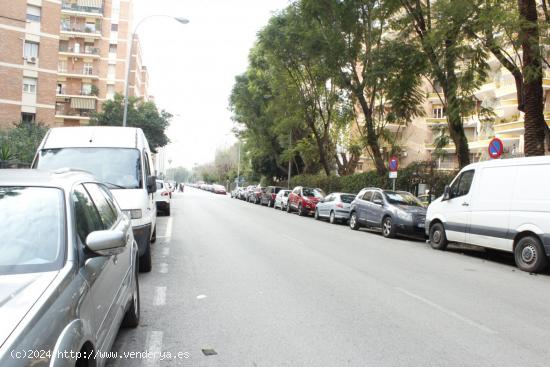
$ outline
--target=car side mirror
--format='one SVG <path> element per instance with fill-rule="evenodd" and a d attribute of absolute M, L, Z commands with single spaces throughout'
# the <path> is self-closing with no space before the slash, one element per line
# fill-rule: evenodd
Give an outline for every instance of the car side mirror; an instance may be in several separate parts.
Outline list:
<path fill-rule="evenodd" d="M 126 240 L 123 232 L 119 230 L 104 230 L 100 231 L 96 231 L 92 232 L 87 236 L 86 241 L 86 247 L 92 252 L 101 256 L 111 256 L 116 255 L 122 253 L 125 249 L 126 244 Z"/>
<path fill-rule="evenodd" d="M 450 198 L 450 186 L 448 185 L 446 185 L 444 189 L 443 198 L 442 196 L 442 201 L 449 200 Z"/>
<path fill-rule="evenodd" d="M 156 177 L 154 176 L 148 176 L 146 181 L 147 191 L 150 194 L 152 194 L 156 192 L 157 190 L 156 181 Z"/>

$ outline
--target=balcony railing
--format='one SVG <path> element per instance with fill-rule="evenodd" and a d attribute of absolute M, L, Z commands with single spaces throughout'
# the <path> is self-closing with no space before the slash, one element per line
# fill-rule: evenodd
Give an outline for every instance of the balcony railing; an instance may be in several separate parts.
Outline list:
<path fill-rule="evenodd" d="M 79 48 L 78 53 L 74 47 L 60 46 L 59 48 L 59 52 L 70 53 L 86 55 L 100 55 L 100 49 L 98 48 Z"/>
<path fill-rule="evenodd" d="M 75 3 L 73 3 L 63 2 L 61 7 L 63 10 L 67 10 L 71 11 L 88 13 L 97 14 L 103 15 L 103 8 L 99 8 L 86 6 L 81 6 Z"/>
<path fill-rule="evenodd" d="M 57 106 L 55 110 L 55 114 L 61 116 L 69 116 L 80 117 L 84 117 L 88 118 L 92 116 L 95 111 L 93 110 L 81 110 L 70 108 L 69 105 L 66 105 L 61 107 Z"/>
<path fill-rule="evenodd" d="M 57 95 L 69 95 L 74 96 L 78 95 L 83 96 L 88 96 L 92 97 L 94 96 L 98 96 L 99 92 L 97 89 L 95 90 L 92 89 L 91 91 L 83 90 L 72 90 L 65 88 L 67 87 L 63 87 L 61 88 L 57 88 L 56 91 Z"/>
<path fill-rule="evenodd" d="M 99 28 L 94 26 L 79 24 L 70 24 L 62 23 L 60 29 L 61 31 L 68 32 L 88 33 L 90 34 L 101 35 L 101 30 L 100 26 Z"/>
<path fill-rule="evenodd" d="M 98 76 L 98 72 L 94 70 L 88 69 L 72 69 L 70 70 L 66 68 L 58 68 L 58 72 L 64 74 L 80 75 L 85 76 Z"/>

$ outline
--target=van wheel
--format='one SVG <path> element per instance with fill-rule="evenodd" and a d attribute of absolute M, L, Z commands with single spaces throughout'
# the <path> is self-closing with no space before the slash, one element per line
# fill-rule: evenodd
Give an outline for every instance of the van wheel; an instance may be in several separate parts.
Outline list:
<path fill-rule="evenodd" d="M 526 236 L 519 240 L 514 250 L 515 261 L 517 266 L 522 270 L 527 272 L 536 273 L 540 272 L 545 269 L 548 264 L 548 260 L 539 239 L 534 236 Z"/>
<path fill-rule="evenodd" d="M 142 272 L 150 272 L 152 268 L 151 249 L 150 243 L 148 243 L 145 252 L 140 256 L 139 261 L 139 271 Z"/>
<path fill-rule="evenodd" d="M 430 229 L 429 241 L 432 248 L 439 250 L 445 250 L 448 244 L 446 237 L 445 230 L 441 223 L 435 223 Z"/>
<path fill-rule="evenodd" d="M 352 212 L 350 217 L 349 224 L 350 228 L 353 230 L 358 230 L 360 226 L 359 225 L 357 218 L 357 216 L 355 212 Z"/>
<path fill-rule="evenodd" d="M 395 237 L 396 233 L 395 226 L 393 226 L 393 222 L 391 217 L 389 216 L 388 216 L 383 219 L 382 224 L 382 232 L 383 236 L 387 238 L 391 238 Z"/>
<path fill-rule="evenodd" d="M 122 326 L 125 327 L 135 328 L 139 325 L 140 315 L 140 299 L 139 288 L 138 273 L 138 269 L 135 269 L 134 274 L 134 278 L 135 276 L 134 282 L 135 286 L 133 291 L 130 305 L 126 313 L 122 322 Z"/>

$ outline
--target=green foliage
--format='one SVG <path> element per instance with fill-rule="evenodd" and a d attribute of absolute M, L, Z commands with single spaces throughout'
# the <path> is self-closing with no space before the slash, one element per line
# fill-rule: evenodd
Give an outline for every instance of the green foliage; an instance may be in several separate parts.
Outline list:
<path fill-rule="evenodd" d="M 141 128 L 143 131 L 149 143 L 151 150 L 155 153 L 157 148 L 165 146 L 170 142 L 166 134 L 166 129 L 168 128 L 172 115 L 164 110 L 159 111 L 155 103 L 151 101 L 147 102 L 135 97 L 130 97 L 128 107 L 127 126 Z M 90 125 L 103 126 L 122 126 L 124 106 L 124 98 L 121 94 L 116 94 L 113 100 L 109 100 L 104 103 L 102 107 L 102 112 L 96 113 L 91 120 Z"/>
<path fill-rule="evenodd" d="M 0 160 L 7 161 L 16 161 L 24 165 L 30 165 L 35 155 L 37 148 L 48 130 L 46 126 L 41 123 L 30 122 L 20 122 L 13 125 L 13 127 L 2 131 L 0 131 Z"/>

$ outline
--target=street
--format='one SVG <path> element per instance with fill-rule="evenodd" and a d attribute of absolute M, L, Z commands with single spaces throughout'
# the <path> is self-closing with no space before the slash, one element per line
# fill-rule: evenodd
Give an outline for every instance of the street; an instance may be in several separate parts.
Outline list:
<path fill-rule="evenodd" d="M 157 241 L 153 246 L 153 272 L 140 274 L 141 322 L 137 329 L 121 329 L 112 352 L 145 351 L 156 353 L 155 357 L 138 360 L 123 358 L 110 361 L 110 366 L 451 366 L 547 366 L 550 359 L 550 311 L 549 273 L 533 275 L 516 269 L 512 255 L 453 247 L 447 252 L 435 251 L 422 241 L 405 239 L 385 239 L 378 233 L 364 230 L 352 231 L 345 225 L 334 225 L 186 187 L 185 192 L 173 196 L 171 217 L 160 217 L 157 226 Z M 161 360 L 166 352 L 173 354 L 186 353 L 183 358 Z"/>

